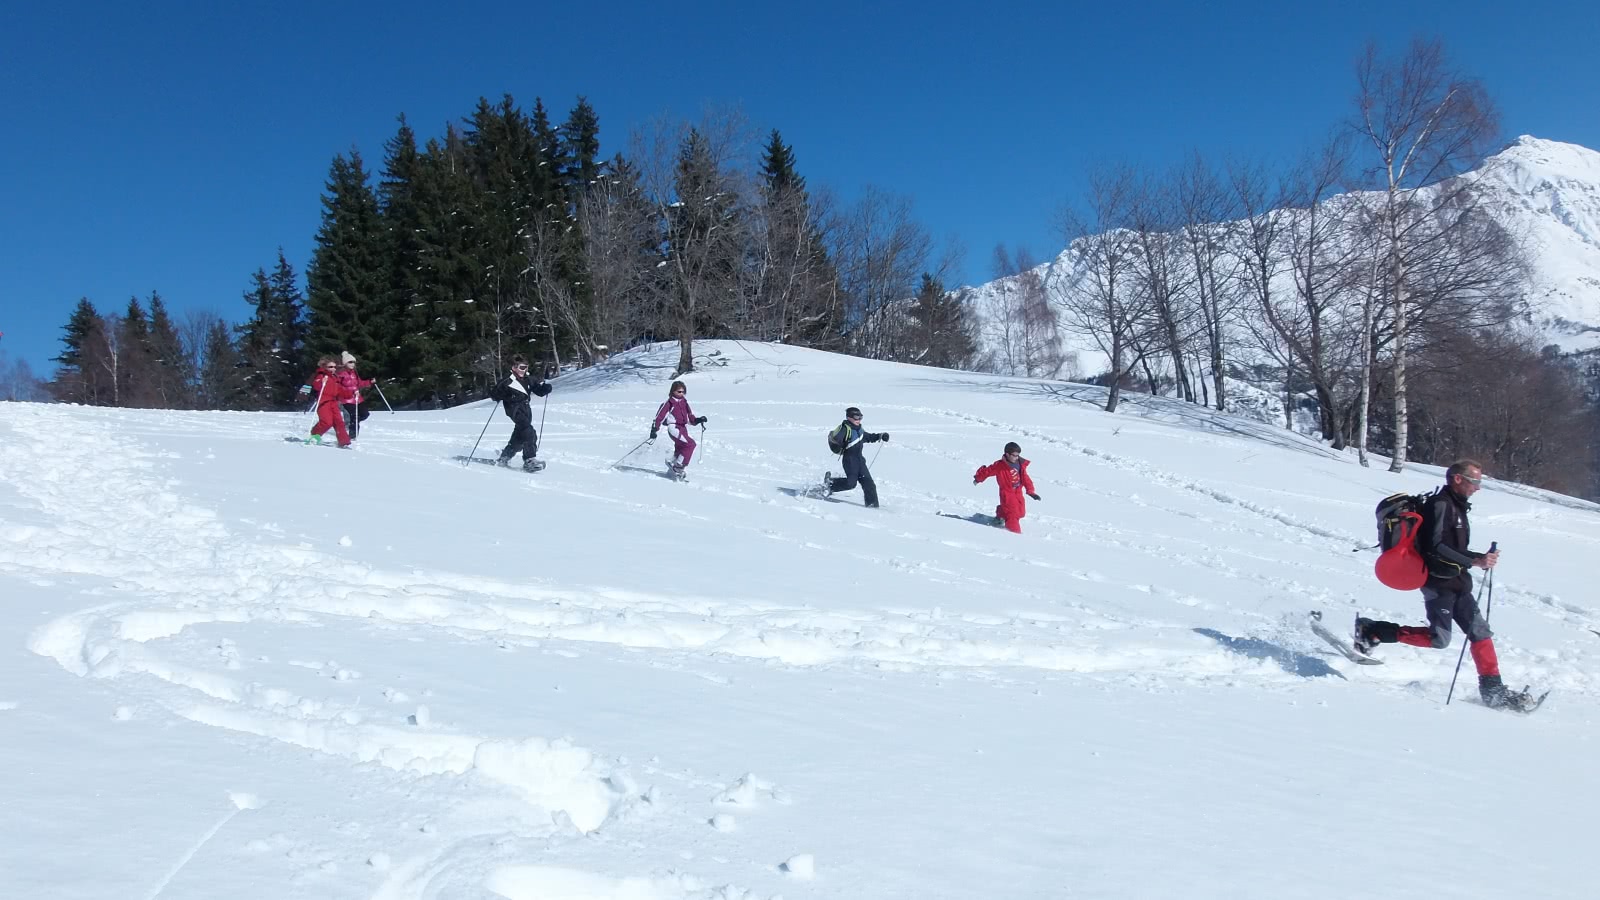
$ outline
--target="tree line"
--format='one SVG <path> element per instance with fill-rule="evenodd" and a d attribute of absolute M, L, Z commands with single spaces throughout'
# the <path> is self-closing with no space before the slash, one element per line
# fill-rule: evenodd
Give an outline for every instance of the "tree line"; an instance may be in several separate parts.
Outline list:
<path fill-rule="evenodd" d="M 396 405 L 446 406 L 481 396 L 518 353 L 559 368 L 588 365 L 643 341 L 677 341 L 679 374 L 695 368 L 694 338 L 736 338 L 779 342 L 887 359 L 960 367 L 968 364 L 976 346 L 964 305 L 942 283 L 953 260 L 913 217 L 911 200 L 870 187 L 848 206 L 808 187 L 792 148 L 775 129 L 758 142 L 738 113 L 714 111 L 693 122 L 662 119 L 635 131 L 623 151 L 601 160 L 598 114 L 583 98 L 557 127 L 539 100 L 526 112 L 508 95 L 495 104 L 481 98 L 472 114 L 421 145 L 403 115 L 375 176 L 357 151 L 335 156 L 321 197 L 322 215 L 302 291 L 281 249 L 273 272 L 256 271 L 245 296 L 254 314 L 232 329 L 211 313 L 173 322 L 157 294 L 108 314 L 82 299 L 65 328 L 53 389 L 62 400 L 103 405 L 286 409 L 314 358 L 350 351 L 368 374 L 380 375 Z"/>

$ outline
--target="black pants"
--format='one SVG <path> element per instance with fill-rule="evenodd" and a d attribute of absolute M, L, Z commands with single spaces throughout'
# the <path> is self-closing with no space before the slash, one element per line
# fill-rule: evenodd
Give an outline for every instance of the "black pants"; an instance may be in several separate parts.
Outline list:
<path fill-rule="evenodd" d="M 508 442 L 500 455 L 501 461 L 508 460 L 520 452 L 526 462 L 535 458 L 537 454 L 538 444 L 538 436 L 530 422 L 522 422 L 518 421 Z"/>
<path fill-rule="evenodd" d="M 859 453 L 846 453 L 842 459 L 845 477 L 832 479 L 830 489 L 833 494 L 851 490 L 859 484 L 863 492 L 865 506 L 875 508 L 879 506 L 875 485 L 863 456 Z"/>
<path fill-rule="evenodd" d="M 353 440 L 359 431 L 360 423 L 369 417 L 370 413 L 364 404 L 344 403 L 341 406 L 349 435 Z"/>
<path fill-rule="evenodd" d="M 1492 633 L 1486 620 L 1481 616 L 1479 606 L 1472 592 L 1469 582 L 1464 591 L 1450 587 L 1423 586 L 1422 591 L 1432 646 L 1438 650 L 1449 646 L 1452 633 L 1452 622 L 1458 625 L 1469 641 L 1478 641 L 1492 637 Z"/>

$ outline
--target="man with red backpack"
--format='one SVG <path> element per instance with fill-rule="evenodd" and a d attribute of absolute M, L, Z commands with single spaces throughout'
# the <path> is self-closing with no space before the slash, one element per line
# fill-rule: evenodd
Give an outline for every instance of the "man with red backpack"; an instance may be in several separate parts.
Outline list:
<path fill-rule="evenodd" d="M 1484 704 L 1492 708 L 1528 709 L 1534 701 L 1528 693 L 1506 689 L 1500 674 L 1491 630 L 1474 597 L 1470 567 L 1492 570 L 1498 562 L 1498 550 L 1485 553 L 1470 551 L 1469 500 L 1480 488 L 1483 477 L 1482 465 L 1469 459 L 1454 462 L 1445 472 L 1446 485 L 1430 497 L 1423 510 L 1423 523 L 1416 536 L 1417 547 L 1426 563 L 1427 577 L 1421 589 L 1428 625 L 1409 626 L 1357 617 L 1354 630 L 1354 647 L 1367 655 L 1380 643 L 1401 643 L 1443 650 L 1452 640 L 1452 622 L 1460 626 L 1469 641 Z"/>

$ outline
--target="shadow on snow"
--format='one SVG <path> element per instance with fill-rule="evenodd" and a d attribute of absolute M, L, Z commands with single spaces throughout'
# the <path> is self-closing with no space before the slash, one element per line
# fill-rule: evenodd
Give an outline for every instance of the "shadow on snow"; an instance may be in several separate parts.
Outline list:
<path fill-rule="evenodd" d="M 1344 675 L 1322 659 L 1295 651 L 1257 638 L 1234 637 L 1209 628 L 1194 628 L 1194 632 L 1213 639 L 1227 649 L 1249 658 L 1270 660 L 1288 673 L 1304 678 L 1323 677 L 1331 675 L 1344 679 Z"/>

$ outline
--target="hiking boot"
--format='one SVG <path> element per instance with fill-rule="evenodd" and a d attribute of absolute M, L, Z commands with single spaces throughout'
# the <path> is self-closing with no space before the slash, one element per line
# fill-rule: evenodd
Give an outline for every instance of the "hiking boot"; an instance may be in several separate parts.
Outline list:
<path fill-rule="evenodd" d="M 511 457 L 507 456 L 508 457 L 500 457 L 496 460 L 495 464 L 500 467 L 509 467 Z"/>
<path fill-rule="evenodd" d="M 313 434 L 305 439 L 305 444 L 316 444 L 320 445 L 322 442 L 322 435 L 318 434 Z"/>
<path fill-rule="evenodd" d="M 1532 705 L 1533 701 L 1532 695 L 1527 691 L 1518 691 L 1507 688 L 1499 675 L 1480 676 L 1480 695 L 1485 706 L 1496 709 L 1509 709 L 1517 711 L 1524 711 Z"/>
<path fill-rule="evenodd" d="M 821 490 L 825 496 L 831 496 L 832 491 L 832 484 L 833 480 L 831 472 L 826 470 L 821 480 Z"/>
<path fill-rule="evenodd" d="M 1364 655 L 1370 656 L 1372 650 L 1381 642 L 1372 630 L 1373 620 L 1361 617 L 1357 617 L 1354 624 L 1352 644 L 1355 650 Z"/>
<path fill-rule="evenodd" d="M 522 467 L 525 472 L 536 472 L 541 470 L 546 466 L 543 462 L 536 459 L 525 459 Z"/>

